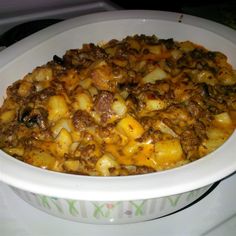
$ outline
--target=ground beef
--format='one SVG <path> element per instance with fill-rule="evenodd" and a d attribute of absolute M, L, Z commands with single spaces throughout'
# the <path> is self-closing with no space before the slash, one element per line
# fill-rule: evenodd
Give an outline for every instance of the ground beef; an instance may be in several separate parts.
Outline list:
<path fill-rule="evenodd" d="M 198 151 L 198 146 L 199 146 L 201 141 L 199 137 L 197 135 L 194 129 L 187 129 L 181 134 L 180 139 L 183 150 L 185 152 L 187 159 L 192 160 L 193 160 L 199 156 Z"/>
<path fill-rule="evenodd" d="M 194 101 L 190 101 L 189 103 L 188 101 L 186 108 L 187 106 L 187 109 L 192 116 L 193 117 L 198 117 L 198 118 L 204 115 L 204 111 L 202 107 L 199 105 L 198 104 L 198 103 Z"/>
<path fill-rule="evenodd" d="M 80 110 L 79 110 L 75 112 L 73 116 L 73 124 L 76 129 L 81 131 L 94 124 L 95 124 L 94 119 L 90 116 L 88 112 Z"/>
<path fill-rule="evenodd" d="M 114 97 L 113 93 L 112 93 L 108 91 L 101 91 L 98 95 L 95 101 L 95 109 L 97 112 L 102 113 L 109 112 L 111 107 L 111 105 L 113 101 L 113 97 Z"/>

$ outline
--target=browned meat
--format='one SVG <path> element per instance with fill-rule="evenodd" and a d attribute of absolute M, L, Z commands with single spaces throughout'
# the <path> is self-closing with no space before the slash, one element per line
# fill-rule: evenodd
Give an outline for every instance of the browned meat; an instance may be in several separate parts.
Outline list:
<path fill-rule="evenodd" d="M 51 96 L 52 96 L 56 94 L 55 89 L 52 87 L 48 87 L 50 88 L 46 88 L 40 91 L 37 95 L 38 96 L 40 100 L 45 100 L 49 98 Z"/>
<path fill-rule="evenodd" d="M 85 159 L 91 157 L 95 149 L 95 145 L 94 144 L 90 144 L 79 148 L 80 156 L 81 158 Z"/>
<path fill-rule="evenodd" d="M 192 116 L 192 117 L 197 118 L 199 118 L 204 115 L 204 111 L 202 107 L 199 105 L 198 104 L 198 103 L 194 101 L 191 101 L 187 103 L 187 106 L 186 106 L 189 112 Z"/>
<path fill-rule="evenodd" d="M 97 96 L 95 100 L 95 106 L 94 104 L 95 111 L 99 114 L 100 114 L 103 125 L 106 125 L 107 120 L 108 120 L 112 113 L 111 108 L 112 103 L 114 98 L 114 94 L 108 91 L 101 91 Z"/>
<path fill-rule="evenodd" d="M 189 129 L 187 130 L 186 130 L 181 134 L 180 139 L 183 150 L 185 153 L 187 158 L 191 160 L 193 160 L 197 158 L 199 156 L 198 151 L 198 147 L 201 142 L 200 138 L 197 135 L 194 129 Z"/>
<path fill-rule="evenodd" d="M 95 123 L 93 119 L 89 114 L 88 112 L 80 110 L 79 110 L 75 112 L 73 116 L 73 122 L 74 126 L 76 129 L 81 131 L 94 124 L 95 124 Z"/>
<path fill-rule="evenodd" d="M 71 50 L 67 51 L 64 57 L 63 56 L 63 61 L 66 66 L 79 67 L 81 66 L 84 67 L 88 66 L 93 62 L 99 59 L 103 59 L 107 58 L 107 55 L 104 49 L 93 44 L 85 44 L 81 50 Z"/>

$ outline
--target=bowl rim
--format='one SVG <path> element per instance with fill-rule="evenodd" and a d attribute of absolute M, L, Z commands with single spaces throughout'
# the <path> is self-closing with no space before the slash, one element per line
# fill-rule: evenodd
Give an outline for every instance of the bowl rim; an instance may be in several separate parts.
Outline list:
<path fill-rule="evenodd" d="M 0 151 L 0 181 L 18 188 L 31 192 L 55 197 L 94 201 L 121 201 L 156 198 L 168 196 L 194 190 L 211 184 L 233 173 L 236 169 L 236 160 L 234 152 L 236 152 L 236 145 L 233 144 L 236 137 L 236 132 L 234 132 L 224 145 L 205 157 L 186 165 L 169 170 L 148 174 L 131 176 L 105 177 L 84 176 L 59 173 L 38 168 L 22 162 Z M 0 68 L 4 68 L 13 58 L 18 56 L 35 47 L 39 44 L 61 33 L 70 29 L 92 23 L 97 23 L 105 21 L 127 19 L 150 20 L 160 20 L 176 22 L 202 28 L 217 34 L 230 41 L 236 46 L 236 31 L 215 22 L 197 17 L 179 13 L 144 10 L 127 10 L 125 11 L 116 11 L 97 13 L 81 16 L 58 23 L 36 33 L 26 38 L 4 50 L 0 54 Z"/>

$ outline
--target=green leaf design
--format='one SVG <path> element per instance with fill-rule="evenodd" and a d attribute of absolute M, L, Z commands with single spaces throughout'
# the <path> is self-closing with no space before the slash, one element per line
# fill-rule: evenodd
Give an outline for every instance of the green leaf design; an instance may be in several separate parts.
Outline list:
<path fill-rule="evenodd" d="M 75 216 L 79 214 L 79 213 L 75 205 L 77 201 L 75 200 L 71 200 L 67 199 L 66 202 L 68 203 L 69 211 L 72 216 Z"/>
<path fill-rule="evenodd" d="M 51 207 L 48 200 L 49 200 L 47 196 L 41 195 L 37 195 L 40 201 L 42 206 L 45 208 L 51 209 Z"/>
<path fill-rule="evenodd" d="M 99 218 L 99 216 L 104 217 L 105 217 L 105 213 L 103 212 L 103 208 L 105 205 L 105 203 L 104 203 L 100 205 L 96 203 L 92 202 L 92 203 L 94 207 L 94 211 L 93 215 L 95 218 Z M 107 215 L 106 216 L 107 218 Z"/>
<path fill-rule="evenodd" d="M 167 198 L 171 205 L 173 207 L 177 206 L 178 203 L 181 197 L 181 194 L 180 194 L 176 196 L 171 196 L 167 197 Z"/>
<path fill-rule="evenodd" d="M 144 211 L 143 208 L 146 202 L 146 200 L 143 200 L 142 202 L 138 204 L 137 202 L 131 201 L 130 200 L 130 204 L 135 208 L 135 215 L 137 216 L 141 215 L 139 216 L 143 215 Z"/>
<path fill-rule="evenodd" d="M 51 198 L 51 201 L 56 208 L 57 208 L 58 212 L 63 213 L 63 211 L 61 207 L 58 202 L 58 199 L 56 198 Z"/>

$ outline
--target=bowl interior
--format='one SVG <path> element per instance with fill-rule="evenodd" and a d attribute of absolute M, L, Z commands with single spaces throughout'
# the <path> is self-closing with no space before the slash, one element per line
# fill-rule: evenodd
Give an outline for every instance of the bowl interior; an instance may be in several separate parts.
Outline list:
<path fill-rule="evenodd" d="M 156 35 L 160 38 L 174 38 L 174 40 L 183 41 L 189 40 L 204 46 L 208 49 L 225 53 L 228 57 L 231 64 L 236 68 L 236 46 L 233 41 L 236 37 L 236 33 L 225 27 L 202 19 L 185 16 L 183 21 L 179 23 L 179 18 L 180 14 L 149 11 L 120 11 L 122 12 L 102 13 L 80 17 L 57 24 L 35 34 L 19 42 L 0 53 L 0 103 L 3 101 L 6 89 L 10 84 L 19 79 L 36 67 L 43 64 L 52 59 L 53 55 L 62 56 L 67 49 L 77 48 L 81 47 L 83 43 L 97 43 L 107 41 L 113 39 L 121 39 L 126 36 L 137 34 Z M 235 140 L 235 132 L 230 139 L 220 148 L 206 157 L 182 167 L 157 173 L 139 176 L 117 177 L 91 177 L 68 175 L 42 170 L 18 161 L 2 152 L 0 152 L 0 180 L 19 188 L 33 192 L 66 198 L 97 200 L 120 200 L 141 199 L 166 196 L 188 191 L 194 189 L 210 184 L 222 178 L 236 170 L 236 162 L 233 154 L 236 150 Z M 224 32 L 226 32 L 227 38 L 223 37 Z"/>

